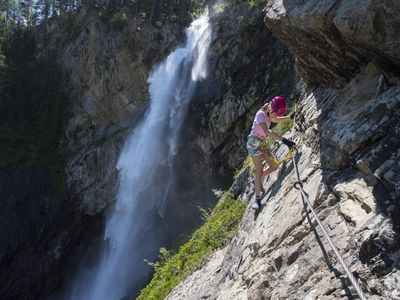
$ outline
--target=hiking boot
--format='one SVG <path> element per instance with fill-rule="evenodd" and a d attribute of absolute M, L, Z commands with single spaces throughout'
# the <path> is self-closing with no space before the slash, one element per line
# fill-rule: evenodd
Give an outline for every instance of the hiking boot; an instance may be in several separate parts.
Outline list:
<path fill-rule="evenodd" d="M 252 210 L 253 209 L 257 211 L 259 211 L 261 208 L 261 197 L 257 197 L 255 198 L 255 202 L 252 206 Z"/>

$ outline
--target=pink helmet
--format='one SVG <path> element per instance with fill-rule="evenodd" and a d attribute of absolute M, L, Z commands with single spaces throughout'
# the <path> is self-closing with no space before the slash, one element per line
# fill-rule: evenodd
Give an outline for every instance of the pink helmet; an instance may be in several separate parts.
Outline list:
<path fill-rule="evenodd" d="M 283 116 L 286 111 L 286 102 L 282 96 L 275 96 L 270 102 L 272 110 L 279 116 Z"/>

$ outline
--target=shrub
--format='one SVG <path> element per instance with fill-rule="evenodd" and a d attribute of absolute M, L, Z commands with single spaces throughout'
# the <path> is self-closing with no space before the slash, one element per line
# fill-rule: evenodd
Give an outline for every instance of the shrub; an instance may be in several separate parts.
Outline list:
<path fill-rule="evenodd" d="M 207 257 L 216 249 L 226 244 L 236 233 L 246 207 L 245 203 L 233 198 L 231 193 L 224 193 L 211 214 L 203 225 L 194 232 L 190 240 L 179 248 L 178 252 L 172 255 L 164 248 L 160 249 L 159 261 L 151 264 L 154 268 L 154 273 L 151 281 L 141 292 L 137 299 L 164 299 L 176 285 L 202 266 Z"/>

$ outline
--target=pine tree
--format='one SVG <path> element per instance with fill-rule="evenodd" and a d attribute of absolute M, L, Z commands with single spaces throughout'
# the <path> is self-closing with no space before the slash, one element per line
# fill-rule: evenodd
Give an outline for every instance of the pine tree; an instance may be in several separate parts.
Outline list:
<path fill-rule="evenodd" d="M 47 21 L 50 16 L 51 10 L 51 4 L 52 0 L 38 0 L 35 5 L 35 10 L 37 11 L 38 17 L 40 21 Z"/>
<path fill-rule="evenodd" d="M 3 5 L 3 10 L 5 18 L 5 27 L 7 28 L 11 26 L 13 26 L 13 24 L 17 23 L 17 2 L 14 0 L 4 0 Z"/>
<path fill-rule="evenodd" d="M 19 11 L 24 21 L 23 23 L 28 26 L 35 26 L 37 23 L 37 13 L 35 10 L 34 5 L 34 1 L 32 0 L 22 0 L 20 3 Z"/>

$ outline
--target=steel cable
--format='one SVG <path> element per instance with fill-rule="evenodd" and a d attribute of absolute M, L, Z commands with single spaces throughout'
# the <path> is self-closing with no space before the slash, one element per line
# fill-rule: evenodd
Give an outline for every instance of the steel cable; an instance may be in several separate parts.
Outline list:
<path fill-rule="evenodd" d="M 307 204 L 311 211 L 315 219 L 320 227 L 322 231 L 333 251 L 346 273 L 349 279 L 361 300 L 366 300 L 366 297 L 354 276 L 350 271 L 343 258 L 336 247 L 328 234 L 325 229 L 323 225 L 313 208 L 303 188 L 294 154 L 293 154 L 292 158 L 297 178 L 298 181 L 294 184 L 295 188 L 300 191 L 303 202 Z"/>

